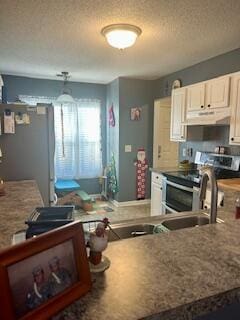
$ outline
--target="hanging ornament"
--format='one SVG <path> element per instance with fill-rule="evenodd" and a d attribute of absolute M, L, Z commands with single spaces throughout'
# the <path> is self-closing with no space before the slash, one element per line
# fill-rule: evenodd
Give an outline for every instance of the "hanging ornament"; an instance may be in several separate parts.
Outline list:
<path fill-rule="evenodd" d="M 115 116 L 114 114 L 113 103 L 109 109 L 109 126 L 111 127 L 115 127 Z"/>
<path fill-rule="evenodd" d="M 146 173 L 148 166 L 148 162 L 146 158 L 146 153 L 144 149 L 145 148 L 139 148 L 137 154 L 137 159 L 134 163 L 134 164 L 136 167 L 136 196 L 137 200 L 145 199 L 146 195 Z"/>

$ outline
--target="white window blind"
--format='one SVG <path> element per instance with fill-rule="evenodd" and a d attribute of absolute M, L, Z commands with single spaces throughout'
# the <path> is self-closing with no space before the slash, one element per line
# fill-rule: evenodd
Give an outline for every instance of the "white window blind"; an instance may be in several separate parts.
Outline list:
<path fill-rule="evenodd" d="M 56 177 L 64 179 L 93 178 L 98 177 L 102 172 L 101 132 L 100 101 L 96 100 L 78 100 L 76 105 L 57 105 L 54 107 L 55 121 L 55 136 L 56 142 L 55 155 L 55 167 Z M 61 118 L 61 111 L 62 110 L 63 115 Z"/>
<path fill-rule="evenodd" d="M 55 148 L 55 172 L 56 178 L 67 179 L 93 178 L 98 177 L 102 174 L 102 162 L 101 139 L 101 105 L 100 100 L 86 99 L 78 99 L 75 104 L 69 104 L 61 105 L 56 102 L 56 98 L 46 97 L 18 96 L 21 100 L 31 105 L 35 105 L 38 103 L 53 103 L 54 107 Z"/>

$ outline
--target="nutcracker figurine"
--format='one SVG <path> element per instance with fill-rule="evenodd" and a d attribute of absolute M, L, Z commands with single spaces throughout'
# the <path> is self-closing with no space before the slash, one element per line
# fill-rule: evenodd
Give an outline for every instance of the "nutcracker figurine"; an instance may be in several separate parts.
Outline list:
<path fill-rule="evenodd" d="M 137 154 L 137 160 L 134 164 L 136 165 L 136 196 L 137 200 L 145 199 L 146 193 L 146 170 L 148 167 L 148 163 L 146 157 L 146 153 L 144 149 L 145 148 L 139 148 Z"/>

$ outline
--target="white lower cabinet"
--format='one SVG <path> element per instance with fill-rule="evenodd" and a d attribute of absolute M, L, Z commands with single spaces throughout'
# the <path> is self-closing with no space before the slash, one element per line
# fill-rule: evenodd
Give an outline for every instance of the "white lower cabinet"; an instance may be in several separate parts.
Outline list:
<path fill-rule="evenodd" d="M 151 193 L 151 216 L 154 216 L 162 214 L 162 175 L 158 173 L 152 172 L 152 176 Z"/>

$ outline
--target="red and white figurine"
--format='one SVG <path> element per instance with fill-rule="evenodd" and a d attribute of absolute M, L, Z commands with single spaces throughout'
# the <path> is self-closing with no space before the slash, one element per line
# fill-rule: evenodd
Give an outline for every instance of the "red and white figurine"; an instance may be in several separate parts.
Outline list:
<path fill-rule="evenodd" d="M 89 242 L 90 252 L 89 261 L 94 265 L 98 265 L 102 260 L 102 252 L 107 248 L 108 240 L 108 236 L 106 230 L 107 225 L 108 227 L 109 222 L 107 218 L 104 218 L 102 222 L 98 223 L 97 227 L 96 227 L 95 231 L 90 233 L 90 237 Z"/>
<path fill-rule="evenodd" d="M 146 195 L 146 175 L 148 166 L 148 162 L 146 158 L 146 153 L 144 149 L 145 148 L 139 148 L 137 154 L 137 160 L 134 164 L 136 165 L 136 196 L 137 200 L 145 199 Z"/>

